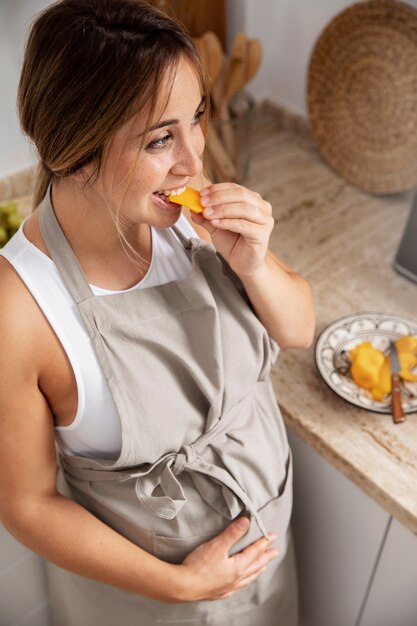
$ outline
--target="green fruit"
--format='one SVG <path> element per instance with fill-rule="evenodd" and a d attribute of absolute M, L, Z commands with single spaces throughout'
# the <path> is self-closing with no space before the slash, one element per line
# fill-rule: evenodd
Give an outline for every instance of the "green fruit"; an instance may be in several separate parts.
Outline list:
<path fill-rule="evenodd" d="M 20 226 L 23 220 L 21 216 L 17 213 L 12 213 L 8 215 L 7 226 L 10 228 L 17 230 Z"/>
<path fill-rule="evenodd" d="M 6 229 L 4 226 L 0 226 L 0 245 L 4 245 L 8 240 L 8 234 Z"/>
<path fill-rule="evenodd" d="M 14 203 L 6 203 L 0 206 L 0 213 L 1 213 L 8 216 L 17 212 L 17 205 Z"/>

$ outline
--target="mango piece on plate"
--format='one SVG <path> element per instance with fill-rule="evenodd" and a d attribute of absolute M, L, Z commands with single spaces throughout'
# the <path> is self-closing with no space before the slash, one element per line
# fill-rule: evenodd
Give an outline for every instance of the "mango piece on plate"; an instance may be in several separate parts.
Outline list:
<path fill-rule="evenodd" d="M 400 369 L 399 375 L 402 379 L 408 382 L 417 382 L 417 375 L 413 374 L 410 370 L 406 369 L 402 369 L 401 371 Z"/>
<path fill-rule="evenodd" d="M 412 353 L 417 352 L 417 336 L 403 336 L 395 341 L 396 347 L 399 353 L 406 352 L 410 352 Z"/>
<path fill-rule="evenodd" d="M 409 352 L 399 352 L 398 354 L 400 365 L 402 370 L 408 370 L 414 368 L 417 364 L 417 358 L 416 354 Z"/>
<path fill-rule="evenodd" d="M 380 370 L 378 383 L 377 386 L 371 389 L 371 393 L 374 400 L 382 401 L 387 394 L 391 393 L 392 386 L 391 375 L 391 370 L 389 357 L 385 357 L 384 362 Z"/>
<path fill-rule="evenodd" d="M 200 203 L 200 195 L 199 191 L 194 189 L 188 186 L 183 193 L 176 195 L 170 195 L 169 199 L 171 202 L 179 204 L 188 208 L 192 211 L 196 213 L 202 213 L 203 209 Z"/>
<path fill-rule="evenodd" d="M 391 393 L 392 388 L 390 358 L 374 347 L 370 341 L 364 341 L 349 351 L 349 356 L 351 363 L 350 371 L 353 379 L 360 387 L 369 390 L 374 400 L 378 401 L 382 401 L 386 395 Z M 411 336 L 405 336 L 400 338 L 395 342 L 398 350 L 401 369 L 399 375 L 403 380 L 411 382 L 417 382 L 417 375 L 411 371 L 417 364 L 417 337 Z"/>
<path fill-rule="evenodd" d="M 349 351 L 349 356 L 352 363 L 353 363 L 355 359 L 361 350 L 363 350 L 366 348 L 373 348 L 372 343 L 368 341 L 366 341 L 359 344 L 353 348 Z"/>
<path fill-rule="evenodd" d="M 385 360 L 384 354 L 380 351 L 374 348 L 370 342 L 364 342 L 349 352 L 352 363 L 351 368 L 351 374 L 354 381 L 360 386 L 366 389 L 371 390 L 379 385 L 380 372 Z"/>

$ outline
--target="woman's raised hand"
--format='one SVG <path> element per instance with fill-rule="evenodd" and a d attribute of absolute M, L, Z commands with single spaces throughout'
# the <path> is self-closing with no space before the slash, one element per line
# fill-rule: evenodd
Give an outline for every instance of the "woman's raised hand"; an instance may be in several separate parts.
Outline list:
<path fill-rule="evenodd" d="M 221 183 L 209 185 L 200 191 L 201 203 L 204 208 L 203 214 L 193 214 L 192 219 L 203 226 L 210 234 L 214 245 L 237 274 L 242 277 L 253 275 L 256 271 L 265 261 L 270 235 L 274 225 L 271 205 L 257 193 L 235 183 Z"/>
<path fill-rule="evenodd" d="M 184 597 L 182 601 L 216 600 L 229 597 L 235 592 L 247 586 L 259 576 L 266 568 L 269 562 L 277 556 L 278 552 L 270 546 L 277 537 L 273 534 L 269 539 L 261 538 L 240 552 L 232 556 L 228 554 L 233 545 L 246 533 L 250 521 L 245 517 L 240 517 L 232 522 L 224 531 L 209 541 L 199 546 L 189 554 L 180 566 L 184 582 Z"/>

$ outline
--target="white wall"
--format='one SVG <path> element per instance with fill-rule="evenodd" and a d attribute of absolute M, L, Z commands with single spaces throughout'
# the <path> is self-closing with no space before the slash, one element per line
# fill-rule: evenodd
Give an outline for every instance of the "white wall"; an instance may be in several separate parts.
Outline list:
<path fill-rule="evenodd" d="M 250 84 L 249 89 L 257 99 L 269 99 L 278 103 L 295 112 L 306 116 L 305 90 L 310 54 L 321 32 L 334 16 L 355 2 L 351 0 L 228 0 L 228 37 L 229 43 L 234 32 L 243 29 L 251 37 L 260 37 L 263 45 L 263 63 L 256 77 Z M 417 7 L 417 0 L 409 0 L 408 4 Z"/>
<path fill-rule="evenodd" d="M 30 145 L 22 135 L 16 113 L 16 95 L 19 77 L 21 61 L 26 36 L 31 19 L 34 15 L 50 3 L 46 0 L 0 0 L 0 178 L 5 177 L 9 174 L 24 168 L 34 161 L 34 156 Z"/>

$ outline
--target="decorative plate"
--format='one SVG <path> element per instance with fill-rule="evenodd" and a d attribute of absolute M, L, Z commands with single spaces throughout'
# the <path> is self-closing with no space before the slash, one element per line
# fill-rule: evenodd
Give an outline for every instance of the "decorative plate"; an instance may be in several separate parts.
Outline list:
<path fill-rule="evenodd" d="M 390 340 L 395 340 L 404 335 L 417 335 L 417 322 L 408 318 L 392 314 L 368 312 L 355 314 L 343 317 L 329 325 L 321 334 L 318 339 L 315 353 L 317 365 L 320 373 L 327 384 L 340 396 L 354 405 L 373 411 L 383 413 L 391 413 L 391 398 L 389 394 L 382 402 L 374 400 L 368 391 L 358 386 L 352 379 L 349 373 L 349 366 L 348 351 L 363 341 L 370 341 L 374 347 L 386 353 L 388 352 Z M 408 413 L 417 412 L 417 383 L 402 382 L 404 392 L 402 396 L 404 412 Z"/>

